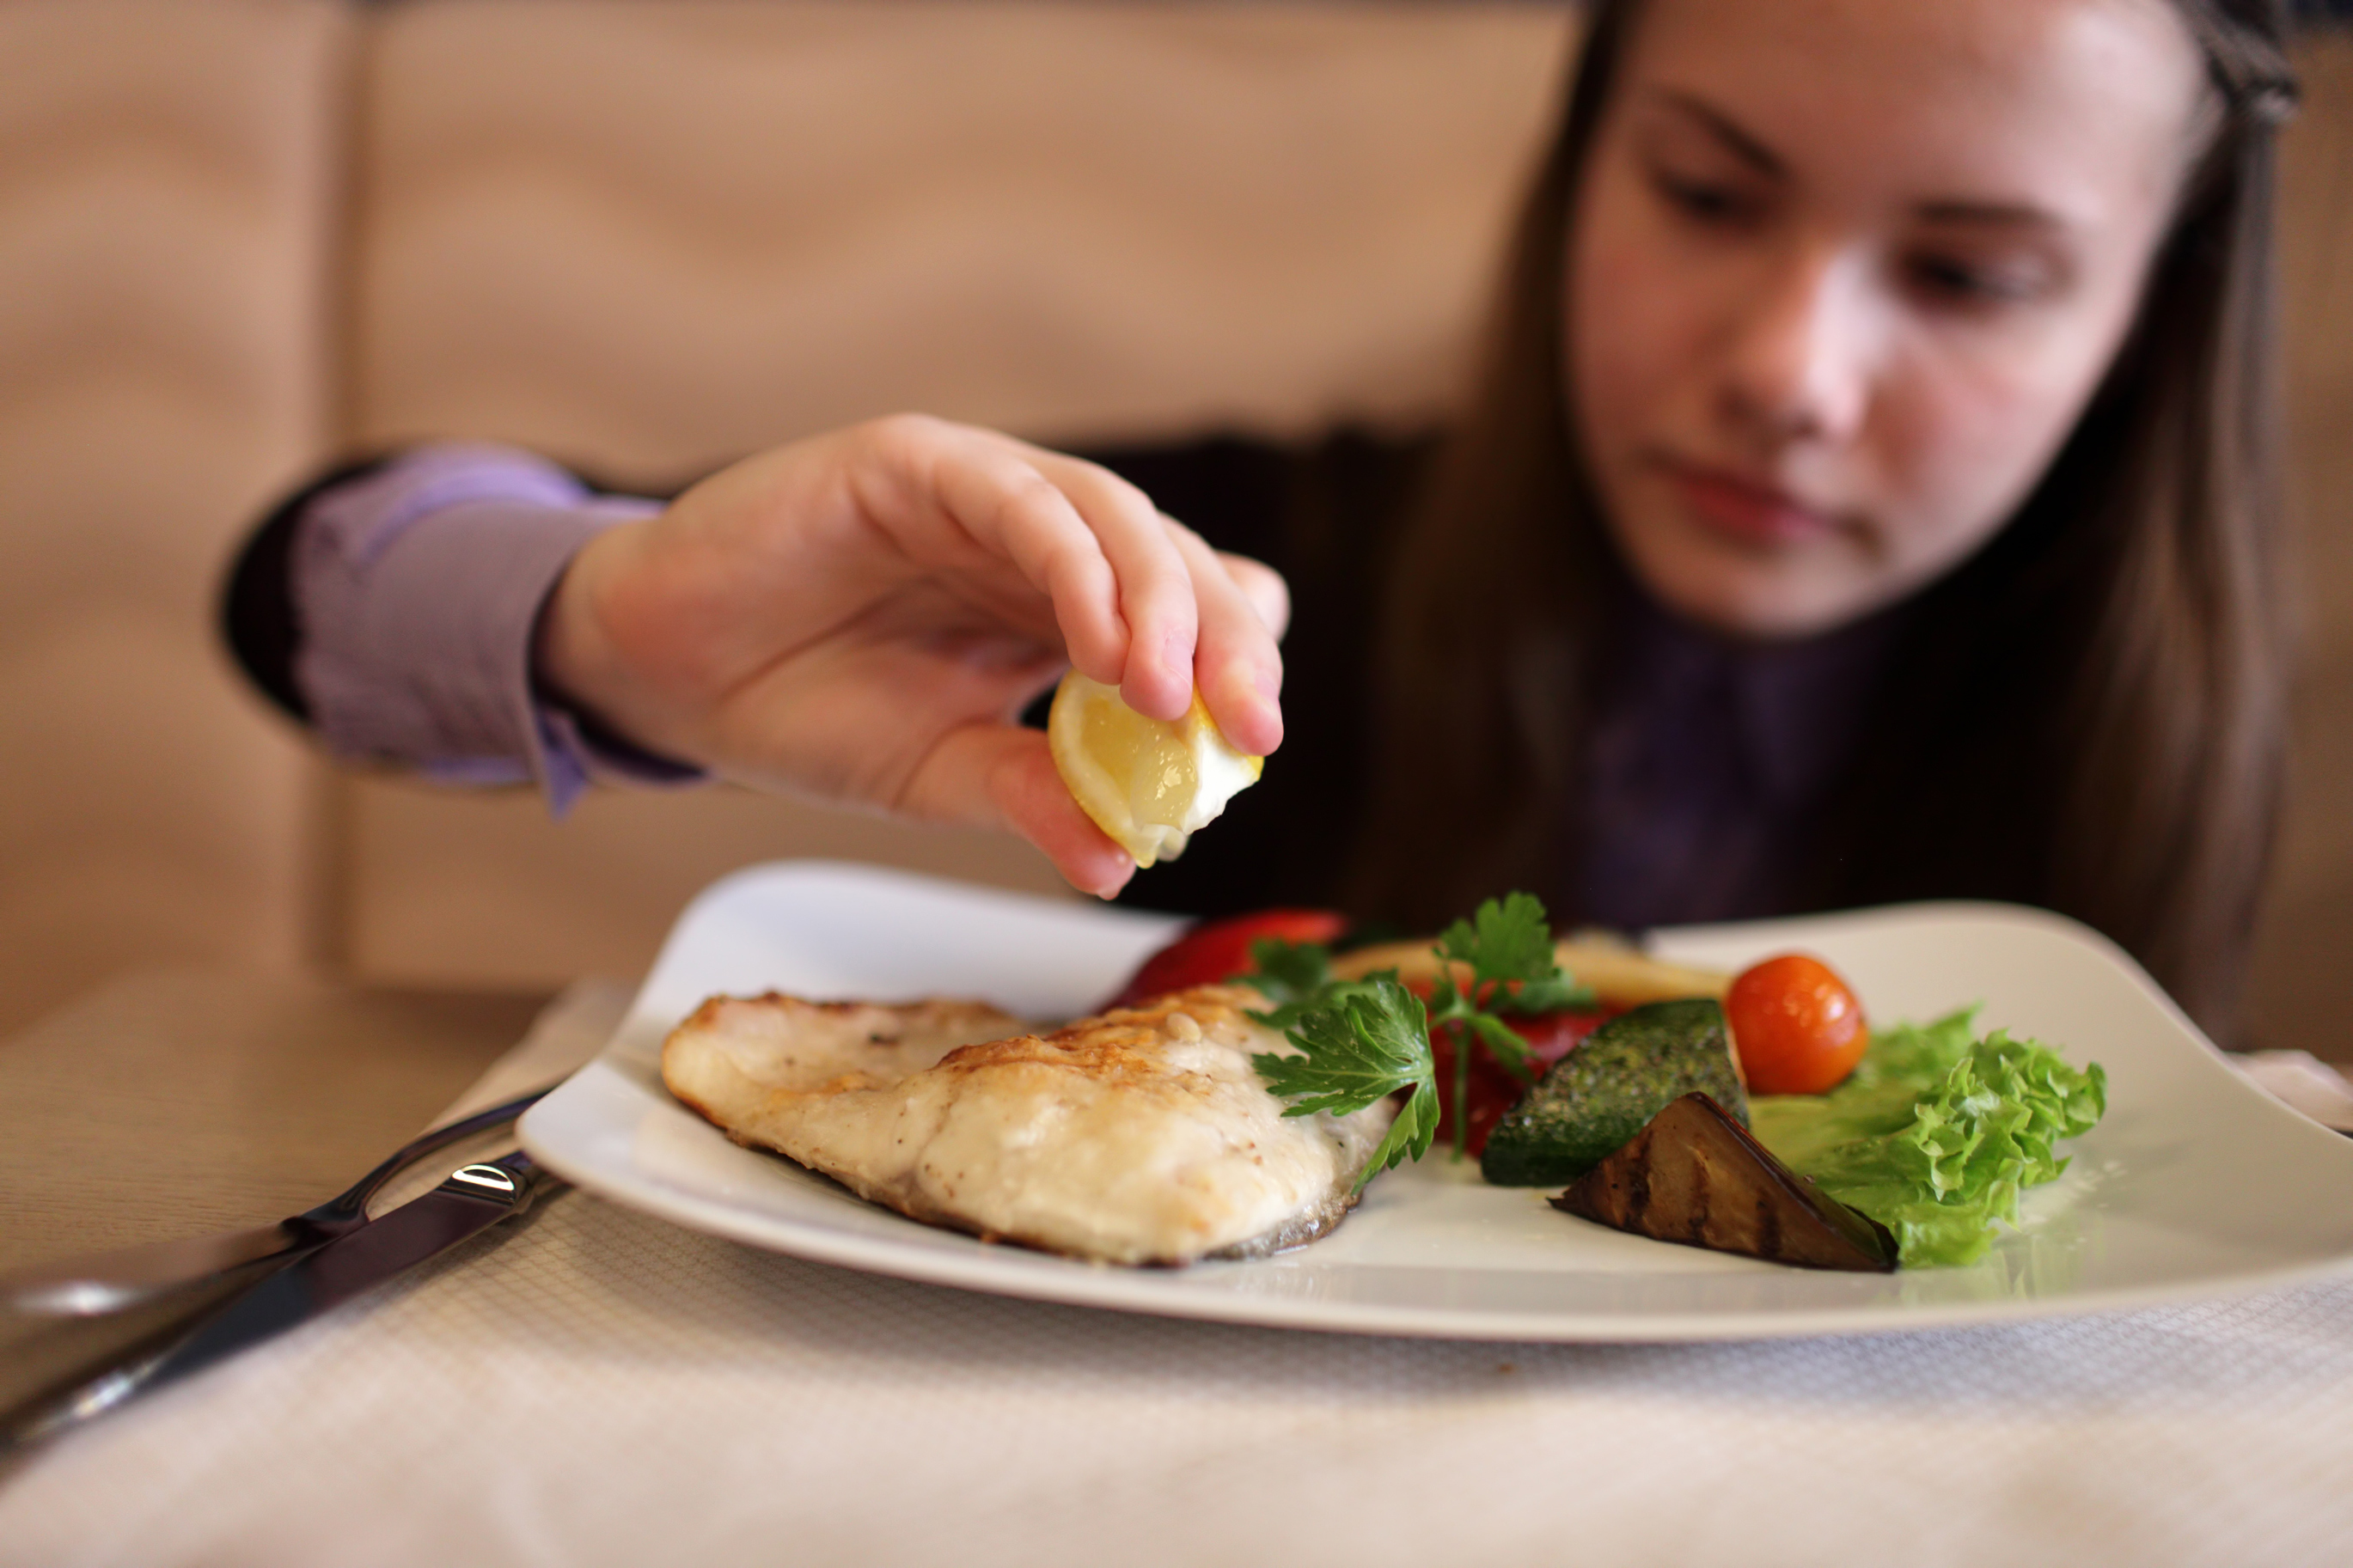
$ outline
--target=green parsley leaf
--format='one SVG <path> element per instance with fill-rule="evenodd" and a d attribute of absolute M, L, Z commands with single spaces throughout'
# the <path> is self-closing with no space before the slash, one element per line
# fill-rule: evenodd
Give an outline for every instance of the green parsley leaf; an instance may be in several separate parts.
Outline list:
<path fill-rule="evenodd" d="M 1440 937 L 1436 950 L 1442 962 L 1427 1007 L 1389 971 L 1356 982 L 1332 979 L 1328 949 L 1261 938 L 1250 950 L 1259 973 L 1237 978 L 1258 988 L 1275 1005 L 1250 1017 L 1286 1033 L 1301 1055 L 1253 1057 L 1255 1066 L 1276 1097 L 1293 1101 L 1283 1114 L 1352 1113 L 1403 1089 L 1412 1091 L 1357 1184 L 1407 1158 L 1420 1159 L 1433 1142 L 1440 1113 L 1430 1031 L 1443 1028 L 1455 1045 L 1455 1091 L 1458 1102 L 1468 1099 L 1471 1040 L 1474 1036 L 1504 1069 L 1525 1083 L 1536 1077 L 1525 1043 L 1501 1016 L 1540 1014 L 1592 1003 L 1595 996 L 1559 968 L 1542 901 L 1523 891 L 1482 903 L 1470 920 L 1457 920 Z M 1465 1151 L 1468 1119 L 1458 1119 L 1454 1135 L 1458 1156 Z M 1472 972 L 1467 988 L 1455 978 L 1458 963 Z"/>
<path fill-rule="evenodd" d="M 1490 899 L 1481 904 L 1471 920 L 1457 920 L 1441 935 L 1438 947 L 1443 957 L 1469 963 L 1474 973 L 1474 987 L 1503 981 L 1547 978 L 1559 973 L 1543 903 L 1532 895 L 1515 890 L 1501 900 Z"/>
<path fill-rule="evenodd" d="M 1295 1101 L 1283 1114 L 1297 1117 L 1327 1110 L 1338 1116 L 1351 1113 L 1433 1074 L 1426 1014 L 1420 1000 L 1401 985 L 1391 972 L 1347 986 L 1308 1006 L 1289 1033 L 1300 1054 L 1253 1056 L 1253 1064 L 1276 1096 Z"/>
<path fill-rule="evenodd" d="M 1343 1116 L 1362 1110 L 1402 1089 L 1413 1090 L 1356 1183 L 1358 1190 L 1373 1176 L 1407 1158 L 1420 1159 L 1433 1140 L 1438 1119 L 1438 1103 L 1427 1014 L 1420 1000 L 1398 983 L 1394 972 L 1383 972 L 1358 982 L 1334 984 L 1318 1000 L 1303 1005 L 1287 1032 L 1299 1055 L 1254 1055 L 1253 1065 L 1274 1096 L 1293 1101 L 1282 1113 L 1292 1118 L 1325 1111 Z"/>
<path fill-rule="evenodd" d="M 1469 1001 L 1487 1012 L 1533 1015 L 1594 1003 L 1591 989 L 1579 985 L 1558 967 L 1544 904 L 1533 895 L 1515 890 L 1502 900 L 1485 900 L 1469 921 L 1458 920 L 1442 933 L 1438 946 L 1441 957 L 1469 965 L 1472 973 Z"/>
<path fill-rule="evenodd" d="M 1533 1083 L 1535 1072 L 1529 1063 L 1527 1046 L 1518 1035 L 1493 1015 L 1483 1012 L 1472 1012 L 1462 1019 L 1479 1037 L 1500 1065 L 1524 1084 Z"/>
<path fill-rule="evenodd" d="M 1491 998 L 1491 1007 L 1494 1012 L 1525 1016 L 1534 1016 L 1570 1008 L 1592 1007 L 1598 1004 L 1598 995 L 1590 986 L 1579 983 L 1565 972 L 1556 971 L 1553 976 L 1522 982 L 1515 987 L 1500 992 Z"/>
<path fill-rule="evenodd" d="M 1270 1027 L 1287 1030 L 1304 1009 L 1332 985 L 1329 951 L 1323 943 L 1294 943 L 1275 936 L 1256 940 L 1250 948 L 1254 972 L 1231 976 L 1231 982 L 1254 987 L 1275 1005 L 1267 1013 L 1252 1012 L 1250 1016 Z"/>
<path fill-rule="evenodd" d="M 1418 1162 L 1431 1146 L 1440 1116 L 1440 1104 L 1433 1079 L 1425 1079 L 1419 1082 L 1357 1179 L 1354 1189 L 1360 1192 L 1374 1175 L 1392 1168 L 1409 1157 Z"/>

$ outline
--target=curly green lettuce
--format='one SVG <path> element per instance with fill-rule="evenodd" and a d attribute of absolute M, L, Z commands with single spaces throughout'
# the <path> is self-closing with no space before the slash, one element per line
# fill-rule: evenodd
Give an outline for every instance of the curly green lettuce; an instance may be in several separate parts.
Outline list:
<path fill-rule="evenodd" d="M 2077 1071 L 2048 1047 L 2000 1031 L 1975 1038 L 1970 1008 L 1925 1026 L 1905 1025 L 1880 1034 L 1848 1082 L 1825 1096 L 1766 1097 L 1751 1100 L 1753 1131 L 1767 1149 L 1832 1197 L 1880 1221 L 1896 1237 L 1904 1267 L 1973 1263 L 1992 1245 L 1996 1221 L 2015 1225 L 2021 1191 L 2055 1179 L 2068 1165 L 2053 1146 L 2090 1130 L 2105 1111 L 2105 1074 L 2097 1063 Z"/>

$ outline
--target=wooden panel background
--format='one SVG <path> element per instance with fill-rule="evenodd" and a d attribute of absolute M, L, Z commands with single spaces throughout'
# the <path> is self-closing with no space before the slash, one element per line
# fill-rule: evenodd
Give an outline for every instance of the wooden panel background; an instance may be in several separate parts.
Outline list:
<path fill-rule="evenodd" d="M 269 495 L 322 458 L 325 438 L 326 254 L 333 219 L 345 12 L 323 0 L 16 0 L 0 7 L 0 1031 L 46 1010 L 121 967 L 165 957 L 206 957 L 291 967 L 301 952 L 310 763 L 300 742 L 231 676 L 213 637 L 211 599 L 227 552 Z"/>
<path fill-rule="evenodd" d="M 1282 432 L 1345 416 L 1410 423 L 1448 406 L 1500 225 L 1549 105 L 1570 21 L 1543 5 L 857 5 L 792 0 L 429 0 L 361 9 L 330 0 L 15 0 L 0 8 L 0 1028 L 123 968 L 180 956 L 293 967 L 308 953 L 374 978 L 522 986 L 643 966 L 675 908 L 702 882 L 748 858 L 829 852 L 1048 889 L 1051 874 L 1022 847 L 722 793 L 600 797 L 559 826 L 526 797 L 468 798 L 326 775 L 240 686 L 213 644 L 209 600 L 227 547 L 266 497 L 337 444 L 448 433 L 508 437 L 650 481 L 681 477 L 740 449 L 883 408 L 916 404 L 1056 438 L 1168 433 L 1226 422 Z M 2298 693 L 2292 802 L 2258 950 L 2257 1040 L 2353 1053 L 2353 38 L 2334 31 L 2299 47 L 2309 102 L 2284 139 L 2283 241 L 2306 665 Z"/>

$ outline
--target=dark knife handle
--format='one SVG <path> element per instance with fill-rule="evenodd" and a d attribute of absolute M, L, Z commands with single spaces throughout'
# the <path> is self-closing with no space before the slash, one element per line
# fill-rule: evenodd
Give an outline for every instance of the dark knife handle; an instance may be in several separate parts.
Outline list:
<path fill-rule="evenodd" d="M 424 1198 L 394 1212 L 409 1236 L 404 1241 L 428 1257 L 485 1228 L 528 1210 L 547 1177 L 527 1153 L 518 1150 L 496 1161 L 460 1167 Z M 280 1301 L 288 1314 L 280 1330 L 384 1282 L 383 1264 L 365 1247 L 357 1244 L 355 1232 L 353 1245 L 325 1247 L 301 1265 L 273 1279 L 256 1291 L 256 1305 L 264 1294 Z M 172 1373 L 173 1378 L 209 1363 L 210 1359 L 191 1353 Z M 501 1212 L 485 1217 L 483 1206 Z"/>

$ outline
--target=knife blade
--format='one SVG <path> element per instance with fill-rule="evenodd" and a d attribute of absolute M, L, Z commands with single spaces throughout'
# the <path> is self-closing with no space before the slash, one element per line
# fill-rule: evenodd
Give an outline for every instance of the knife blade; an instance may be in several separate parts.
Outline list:
<path fill-rule="evenodd" d="M 432 1191 L 328 1242 L 197 1317 L 194 1327 L 92 1369 L 96 1373 L 8 1414 L 0 1424 L 0 1449 L 36 1442 L 227 1359 L 400 1275 L 465 1240 L 529 1210 L 543 1190 L 562 1185 L 520 1150 L 493 1162 L 461 1166 Z"/>
<path fill-rule="evenodd" d="M 425 1132 L 396 1152 L 343 1193 L 304 1212 L 270 1225 L 201 1237 L 170 1240 L 77 1258 L 0 1277 L 0 1311 L 39 1317 L 73 1318 L 115 1313 L 243 1273 L 257 1280 L 269 1264 L 288 1262 L 363 1226 L 367 1204 L 391 1178 L 433 1152 L 512 1121 L 554 1087 L 551 1085 Z"/>

